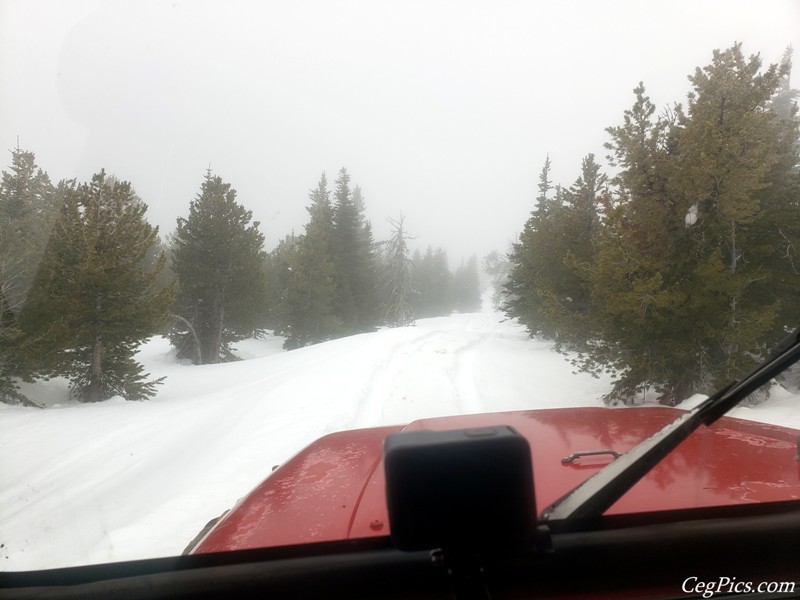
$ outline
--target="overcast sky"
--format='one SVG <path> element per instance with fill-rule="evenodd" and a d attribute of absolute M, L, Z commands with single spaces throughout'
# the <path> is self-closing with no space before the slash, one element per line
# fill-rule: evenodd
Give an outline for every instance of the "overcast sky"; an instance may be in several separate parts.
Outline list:
<path fill-rule="evenodd" d="M 342 165 L 362 189 L 378 240 L 388 236 L 387 218 L 405 214 L 407 227 L 419 246 L 445 246 L 454 267 L 462 257 L 505 249 L 517 236 L 533 204 L 539 172 L 548 152 L 553 163 L 553 182 L 569 186 L 579 174 L 581 158 L 591 152 L 605 165 L 605 128 L 620 123 L 640 79 L 657 107 L 685 100 L 690 72 L 710 62 L 712 51 L 743 41 L 745 54 L 760 52 L 766 63 L 779 61 L 786 46 L 800 47 L 800 1 L 646 1 L 361 1 L 168 1 L 0 0 L 0 147 L 30 149 L 53 180 L 76 177 L 85 181 L 101 168 L 132 183 L 149 208 L 149 218 L 164 234 L 173 230 L 177 216 L 186 215 L 208 166 L 238 190 L 238 198 L 261 222 L 269 249 L 293 229 L 302 232 L 309 192 L 324 170 L 332 186 Z M 0 163 L 7 170 L 10 153 Z"/>

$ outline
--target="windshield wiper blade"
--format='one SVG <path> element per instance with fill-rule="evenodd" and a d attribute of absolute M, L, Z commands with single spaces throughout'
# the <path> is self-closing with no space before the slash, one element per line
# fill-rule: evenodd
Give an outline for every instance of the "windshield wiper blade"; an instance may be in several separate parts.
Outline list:
<path fill-rule="evenodd" d="M 540 516 L 540 523 L 546 525 L 550 524 L 560 530 L 581 527 L 586 521 L 599 517 L 668 454 L 702 424 L 709 426 L 722 416 L 748 395 L 792 365 L 800 359 L 800 327 L 778 344 L 770 353 L 764 362 L 740 380 L 732 382 L 696 407 L 637 445 L 545 509 Z"/>

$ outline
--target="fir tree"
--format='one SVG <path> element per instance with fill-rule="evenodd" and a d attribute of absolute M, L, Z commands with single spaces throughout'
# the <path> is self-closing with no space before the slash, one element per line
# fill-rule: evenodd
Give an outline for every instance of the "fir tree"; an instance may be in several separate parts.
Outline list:
<path fill-rule="evenodd" d="M 284 255 L 286 274 L 284 294 L 282 300 L 282 319 L 279 332 L 286 337 L 284 348 L 291 349 L 327 340 L 334 336 L 341 327 L 341 320 L 332 312 L 336 289 L 335 268 L 332 253 L 333 225 L 333 212 L 324 172 L 317 187 L 310 192 L 309 221 L 305 227 L 305 234 L 294 242 L 292 249 Z"/>
<path fill-rule="evenodd" d="M 563 196 L 563 209 L 558 213 L 562 218 L 555 223 L 560 238 L 567 243 L 555 277 L 555 285 L 547 291 L 549 302 L 544 315 L 552 327 L 560 332 L 560 342 L 571 347 L 583 348 L 591 335 L 588 317 L 591 306 L 591 291 L 584 273 L 592 268 L 595 241 L 600 231 L 600 222 L 598 212 L 598 198 L 606 183 L 606 177 L 602 174 L 593 154 L 589 154 L 582 160 L 581 175 Z"/>
<path fill-rule="evenodd" d="M 181 356 L 195 360 L 198 355 L 196 346 L 199 341 L 199 360 L 203 364 L 235 359 L 230 348 L 231 343 L 254 334 L 263 315 L 266 298 L 264 267 L 263 235 L 258 230 L 258 222 L 251 222 L 253 214 L 236 201 L 236 190 L 208 170 L 198 195 L 190 204 L 188 218 L 178 218 L 176 231 L 172 237 L 172 268 L 178 279 L 175 313 L 190 323 L 197 336 L 197 340 L 180 320 L 169 337 Z"/>
<path fill-rule="evenodd" d="M 763 246 L 764 236 L 775 235 L 764 223 L 771 210 L 764 202 L 774 167 L 782 162 L 781 133 L 773 112 L 769 110 L 769 101 L 779 89 L 782 76 L 789 65 L 772 65 L 762 71 L 760 58 L 755 55 L 746 60 L 738 44 L 726 50 L 714 52 L 712 63 L 689 77 L 694 89 L 688 99 L 686 120 L 677 138 L 681 159 L 677 186 L 686 197 L 693 195 L 697 210 L 697 221 L 689 228 L 696 265 L 694 271 L 695 293 L 700 290 L 709 301 L 704 312 L 704 326 L 695 330 L 694 341 L 702 354 L 704 364 L 699 376 L 717 386 L 754 367 L 755 356 L 764 351 L 780 309 L 781 298 L 766 301 L 761 289 L 771 284 L 775 276 L 767 258 L 774 252 Z"/>
<path fill-rule="evenodd" d="M 11 403 L 33 404 L 20 393 L 14 379 L 18 370 L 15 357 L 19 334 L 18 315 L 23 306 L 40 261 L 46 242 L 46 236 L 55 215 L 55 189 L 46 173 L 37 166 L 34 154 L 17 148 L 11 152 L 12 160 L 9 171 L 4 171 L 0 185 L 0 401 Z"/>
<path fill-rule="evenodd" d="M 540 173 L 536 204 L 524 226 L 518 242 L 514 243 L 508 255 L 509 273 L 503 289 L 504 302 L 501 307 L 509 317 L 518 319 L 528 330 L 532 336 L 538 333 L 555 334 L 545 324 L 543 315 L 545 298 L 542 283 L 551 264 L 547 252 L 547 244 L 557 241 L 557 236 L 549 235 L 548 227 L 554 214 L 560 207 L 559 201 L 548 198 L 548 194 L 552 187 L 550 176 L 551 163 L 548 155 Z"/>
<path fill-rule="evenodd" d="M 413 263 L 410 257 L 407 242 L 410 238 L 406 233 L 404 226 L 404 218 L 402 214 L 398 220 L 388 219 L 393 228 L 392 236 L 386 245 L 386 261 L 383 267 L 382 277 L 384 318 L 385 322 L 392 327 L 399 327 L 412 325 L 415 320 L 411 301 L 414 291 L 412 273 Z"/>
<path fill-rule="evenodd" d="M 376 290 L 375 253 L 370 224 L 364 219 L 364 203 L 359 188 L 354 195 L 350 188 L 350 177 L 346 169 L 341 168 L 334 193 L 335 203 L 333 209 L 333 241 L 332 245 L 336 278 L 336 292 L 334 300 L 334 311 L 342 323 L 341 335 L 347 335 L 374 330 L 378 320 Z"/>
<path fill-rule="evenodd" d="M 797 103 L 800 93 L 791 87 L 791 47 L 785 53 L 780 68 L 781 75 L 777 90 L 768 103 L 772 122 L 776 128 L 779 139 L 777 160 L 766 177 L 767 185 L 760 193 L 762 213 L 759 223 L 766 233 L 759 241 L 758 252 L 768 264 L 772 275 L 771 285 L 758 288 L 765 295 L 765 303 L 769 296 L 781 299 L 779 310 L 771 339 L 779 339 L 786 325 L 800 322 L 800 302 L 794 302 L 790 299 L 800 297 L 800 116 Z"/>
<path fill-rule="evenodd" d="M 738 45 L 725 51 L 715 51 L 712 64 L 695 72 L 686 114 L 678 107 L 654 118 L 654 109 L 639 85 L 635 106 L 625 114 L 624 125 L 609 129 L 613 163 L 621 169 L 613 182 L 617 195 L 604 197 L 603 227 L 596 238 L 592 267 L 582 271 L 593 292 L 590 316 L 586 322 L 593 336 L 584 356 L 584 369 L 610 368 L 619 378 L 608 400 L 630 403 L 645 389 L 655 388 L 664 404 L 675 404 L 695 392 L 707 392 L 747 371 L 789 322 L 781 317 L 781 306 L 796 306 L 796 284 L 788 272 L 792 258 L 785 250 L 794 244 L 797 209 L 791 193 L 797 159 L 791 152 L 790 133 L 797 124 L 784 121 L 781 128 L 770 105 L 786 67 L 771 66 L 762 73 L 758 57 L 744 58 Z M 789 233 L 787 247 L 781 247 L 781 230 Z"/>
<path fill-rule="evenodd" d="M 599 173 L 599 167 L 590 153 L 582 162 L 582 175 L 568 191 L 556 185 L 554 197 L 547 196 L 552 187 L 549 178 L 550 162 L 548 157 L 541 172 L 536 206 L 524 227 L 518 243 L 513 246 L 510 254 L 511 270 L 505 289 L 507 297 L 504 309 L 510 317 L 515 317 L 526 326 L 531 334 L 540 334 L 554 339 L 562 346 L 573 347 L 585 344 L 587 331 L 584 322 L 590 306 L 589 287 L 581 273 L 592 256 L 592 240 L 599 230 L 596 202 L 597 195 L 606 178 Z"/>
<path fill-rule="evenodd" d="M 48 176 L 36 163 L 34 153 L 18 149 L 12 150 L 12 163 L 9 171 L 4 171 L 0 185 L 0 278 L 0 287 L 5 298 L 7 310 L 17 315 L 21 309 L 41 258 L 50 228 L 56 215 L 56 188 L 52 185 Z"/>
<path fill-rule="evenodd" d="M 20 345 L 26 368 L 35 375 L 64 375 L 71 380 L 73 394 L 82 401 L 97 402 L 118 394 L 134 401 L 152 396 L 159 381 L 148 381 L 142 366 L 134 360 L 135 351 L 142 342 L 166 324 L 173 288 L 158 289 L 156 283 L 166 259 L 162 254 L 151 270 L 144 267 L 145 257 L 157 238 L 157 231 L 145 219 L 146 205 L 136 196 L 128 182 L 120 182 L 101 171 L 88 183 L 69 187 L 20 318 L 22 335 Z"/>
<path fill-rule="evenodd" d="M 633 402 L 637 395 L 651 387 L 659 389 L 666 403 L 684 393 L 692 366 L 677 355 L 664 352 L 692 321 L 681 285 L 685 285 L 687 263 L 686 251 L 688 234 L 683 220 L 690 204 L 672 185 L 678 166 L 675 140 L 676 120 L 681 113 L 680 106 L 655 118 L 655 110 L 641 83 L 634 91 L 636 100 L 632 108 L 625 112 L 623 125 L 607 129 L 613 141 L 605 145 L 612 152 L 608 162 L 620 170 L 612 182 L 617 193 L 615 198 L 608 194 L 601 195 L 604 226 L 595 240 L 595 257 L 588 277 L 592 290 L 592 317 L 587 326 L 593 333 L 588 354 L 595 367 L 608 369 L 621 375 L 607 401 Z"/>

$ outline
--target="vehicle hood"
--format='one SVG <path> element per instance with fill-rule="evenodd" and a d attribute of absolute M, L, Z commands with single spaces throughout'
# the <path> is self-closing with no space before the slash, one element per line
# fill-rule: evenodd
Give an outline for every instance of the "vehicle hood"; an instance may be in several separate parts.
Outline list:
<path fill-rule="evenodd" d="M 603 449 L 625 452 L 679 416 L 684 411 L 668 408 L 565 408 L 471 415 L 417 420 L 406 426 L 392 426 L 333 433 L 317 440 L 281 466 L 229 511 L 193 550 L 193 554 L 389 535 L 381 443 L 388 434 L 404 430 L 441 430 L 509 425 L 528 439 L 531 448 L 536 506 L 534 512 L 548 506 L 614 459 L 611 455 L 585 457 L 568 464 L 561 461 L 573 452 Z M 798 430 L 724 417 L 711 427 L 697 430 L 618 501 L 605 514 L 637 513 L 800 499 L 800 462 L 798 458 Z"/>

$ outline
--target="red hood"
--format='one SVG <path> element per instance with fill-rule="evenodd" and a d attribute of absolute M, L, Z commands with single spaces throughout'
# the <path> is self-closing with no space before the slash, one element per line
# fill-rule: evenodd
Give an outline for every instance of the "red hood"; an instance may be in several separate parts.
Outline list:
<path fill-rule="evenodd" d="M 334 433 L 316 441 L 270 475 L 219 522 L 192 552 L 200 553 L 380 536 L 389 534 L 381 444 L 388 433 L 419 429 L 440 430 L 510 425 L 527 438 L 531 447 L 536 505 L 540 511 L 607 464 L 611 456 L 585 458 L 570 465 L 561 460 L 576 451 L 610 449 L 623 453 L 679 416 L 680 410 L 665 408 L 569 408 L 473 415 L 419 420 L 405 426 L 385 427 Z M 798 430 L 724 417 L 710 428 L 700 428 L 614 505 L 606 514 L 632 513 L 800 499 L 800 463 L 797 459 Z"/>

